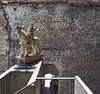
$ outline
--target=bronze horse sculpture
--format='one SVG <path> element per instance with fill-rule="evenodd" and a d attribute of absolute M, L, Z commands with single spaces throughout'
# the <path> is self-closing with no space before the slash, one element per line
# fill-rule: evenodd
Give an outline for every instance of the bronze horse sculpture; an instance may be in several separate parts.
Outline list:
<path fill-rule="evenodd" d="M 21 57 L 26 56 L 34 55 L 39 54 L 40 54 L 41 51 L 39 43 L 39 38 L 38 37 L 34 37 L 34 31 L 35 31 L 38 29 L 32 26 L 34 25 L 32 23 L 28 31 L 29 32 L 25 32 L 24 30 L 22 30 L 21 26 L 17 26 L 17 30 L 19 39 L 20 40 L 19 45 L 20 43 L 20 49 Z"/>

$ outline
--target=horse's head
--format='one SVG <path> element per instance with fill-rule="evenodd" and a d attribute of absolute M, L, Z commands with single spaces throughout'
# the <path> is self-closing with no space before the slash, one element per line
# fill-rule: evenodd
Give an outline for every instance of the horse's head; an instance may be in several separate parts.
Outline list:
<path fill-rule="evenodd" d="M 17 26 L 16 28 L 17 30 L 21 30 L 21 26 Z"/>
<path fill-rule="evenodd" d="M 21 33 L 21 26 L 17 26 L 16 28 L 18 33 Z"/>

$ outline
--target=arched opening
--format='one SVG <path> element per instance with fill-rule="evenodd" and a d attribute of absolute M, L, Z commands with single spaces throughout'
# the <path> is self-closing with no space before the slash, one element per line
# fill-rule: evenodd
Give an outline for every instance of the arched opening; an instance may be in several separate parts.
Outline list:
<path fill-rule="evenodd" d="M 55 75 L 55 77 L 58 77 L 59 76 L 59 72 L 57 68 L 56 69 L 55 65 L 51 64 L 44 64 L 43 67 L 43 75 L 44 75 L 48 73 Z"/>

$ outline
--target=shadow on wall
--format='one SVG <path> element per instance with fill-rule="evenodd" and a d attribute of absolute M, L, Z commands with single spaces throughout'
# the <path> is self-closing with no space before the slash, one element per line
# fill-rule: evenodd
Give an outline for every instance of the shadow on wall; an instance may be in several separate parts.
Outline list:
<path fill-rule="evenodd" d="M 58 80 L 44 80 L 43 83 L 42 90 L 42 94 L 58 94 Z M 59 72 L 55 65 L 51 64 L 44 64 L 43 67 L 43 74 L 45 78 L 59 77 L 57 76 L 59 76 Z"/>
<path fill-rule="evenodd" d="M 58 80 L 46 80 L 43 82 L 42 93 L 43 94 L 58 94 Z M 51 78 L 56 76 L 50 73 L 47 73 L 47 75 L 46 73 L 44 77 L 47 78 Z"/>

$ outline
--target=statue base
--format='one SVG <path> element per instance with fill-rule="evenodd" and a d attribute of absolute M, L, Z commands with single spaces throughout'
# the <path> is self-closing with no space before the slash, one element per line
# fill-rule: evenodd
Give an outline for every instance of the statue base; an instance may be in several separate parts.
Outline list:
<path fill-rule="evenodd" d="M 41 60 L 42 60 L 43 55 L 35 55 L 33 56 L 28 56 L 24 57 L 18 56 L 16 58 L 19 63 L 26 63 L 35 62 Z"/>

